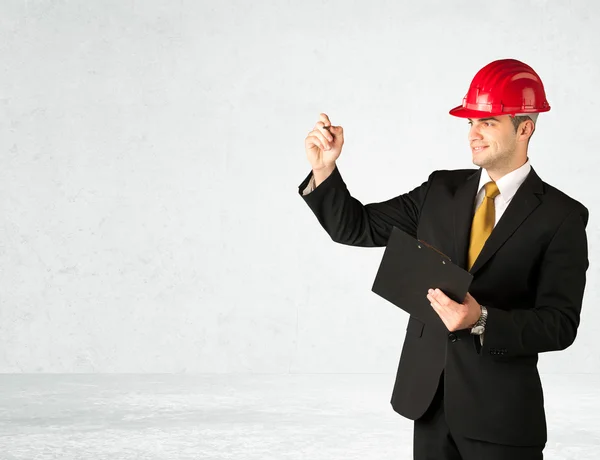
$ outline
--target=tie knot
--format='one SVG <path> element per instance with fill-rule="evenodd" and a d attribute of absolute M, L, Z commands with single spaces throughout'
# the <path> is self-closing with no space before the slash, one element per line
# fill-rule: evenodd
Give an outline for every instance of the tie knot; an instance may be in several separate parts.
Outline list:
<path fill-rule="evenodd" d="M 486 183 L 484 187 L 485 187 L 485 196 L 491 199 L 493 199 L 498 195 L 500 194 L 497 184 L 493 181 L 489 181 L 491 182 Z"/>

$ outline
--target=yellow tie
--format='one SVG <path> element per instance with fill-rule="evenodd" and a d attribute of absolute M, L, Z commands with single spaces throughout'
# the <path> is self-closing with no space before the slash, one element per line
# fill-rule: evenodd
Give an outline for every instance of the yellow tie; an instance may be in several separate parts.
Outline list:
<path fill-rule="evenodd" d="M 487 239 L 493 230 L 495 222 L 495 212 L 494 199 L 500 192 L 495 182 L 491 181 L 485 184 L 485 195 L 482 203 L 475 213 L 472 223 L 471 229 L 468 259 L 468 266 L 470 270 L 482 249 Z"/>

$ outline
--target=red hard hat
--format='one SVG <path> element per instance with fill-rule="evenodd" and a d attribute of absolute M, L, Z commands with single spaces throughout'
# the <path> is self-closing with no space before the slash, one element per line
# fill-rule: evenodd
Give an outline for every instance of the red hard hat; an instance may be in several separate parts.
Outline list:
<path fill-rule="evenodd" d="M 461 105 L 450 110 L 449 114 L 463 118 L 483 118 L 509 114 L 513 115 L 518 114 L 545 112 L 550 111 L 550 106 L 546 99 L 544 88 L 541 80 L 537 73 L 528 65 L 515 59 L 504 59 L 491 62 L 480 70 L 474 77 Z"/>

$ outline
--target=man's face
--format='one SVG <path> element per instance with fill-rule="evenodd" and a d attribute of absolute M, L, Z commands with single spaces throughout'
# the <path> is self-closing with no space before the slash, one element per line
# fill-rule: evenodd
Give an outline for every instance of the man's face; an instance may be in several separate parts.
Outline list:
<path fill-rule="evenodd" d="M 516 155 L 517 135 L 509 115 L 504 115 L 487 118 L 468 119 L 470 127 L 468 136 L 472 154 L 472 160 L 475 165 L 485 169 L 502 170 L 510 166 L 514 160 Z"/>

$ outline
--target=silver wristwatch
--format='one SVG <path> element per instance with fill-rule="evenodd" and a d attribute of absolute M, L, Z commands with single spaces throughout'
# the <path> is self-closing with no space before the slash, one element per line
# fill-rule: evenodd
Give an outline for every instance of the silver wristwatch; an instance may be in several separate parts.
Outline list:
<path fill-rule="evenodd" d="M 488 314 L 487 309 L 485 306 L 481 306 L 481 314 L 479 319 L 472 328 L 471 330 L 471 334 L 477 335 L 481 335 L 485 332 L 485 328 Z"/>

